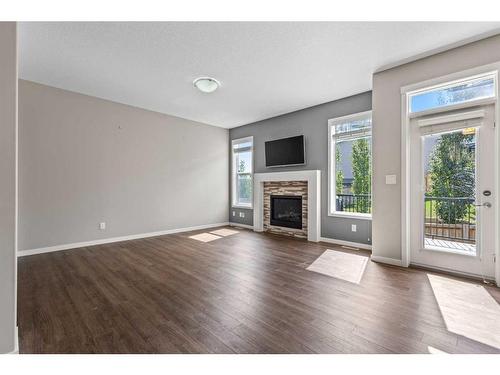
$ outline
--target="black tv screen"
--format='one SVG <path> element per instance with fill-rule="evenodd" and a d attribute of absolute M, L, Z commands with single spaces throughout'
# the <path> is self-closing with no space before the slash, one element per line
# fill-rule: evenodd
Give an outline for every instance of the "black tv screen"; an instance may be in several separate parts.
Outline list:
<path fill-rule="evenodd" d="M 292 137 L 265 142 L 265 147 L 266 167 L 273 167 L 295 165 L 305 164 L 305 150 L 304 135 Z"/>

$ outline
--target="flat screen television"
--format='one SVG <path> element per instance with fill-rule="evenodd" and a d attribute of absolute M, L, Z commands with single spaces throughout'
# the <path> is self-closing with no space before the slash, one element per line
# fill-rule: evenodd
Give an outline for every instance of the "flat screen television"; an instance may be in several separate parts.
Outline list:
<path fill-rule="evenodd" d="M 305 148 L 304 135 L 291 137 L 265 142 L 265 149 L 266 167 L 276 167 L 296 165 L 301 165 L 305 164 Z"/>

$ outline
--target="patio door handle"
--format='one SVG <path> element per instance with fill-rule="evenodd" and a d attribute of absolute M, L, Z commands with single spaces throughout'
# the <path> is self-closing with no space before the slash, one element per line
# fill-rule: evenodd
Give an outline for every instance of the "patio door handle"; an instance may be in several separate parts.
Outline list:
<path fill-rule="evenodd" d="M 491 206 L 493 205 L 489 202 L 484 202 L 486 203 L 478 204 L 474 205 L 477 207 L 481 207 L 483 206 L 489 208 L 493 207 Z"/>

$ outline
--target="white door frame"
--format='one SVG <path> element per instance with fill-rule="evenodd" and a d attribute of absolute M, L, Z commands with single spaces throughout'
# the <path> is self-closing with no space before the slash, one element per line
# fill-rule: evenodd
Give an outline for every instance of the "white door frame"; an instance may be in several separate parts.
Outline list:
<path fill-rule="evenodd" d="M 487 104 L 495 104 L 495 115 L 494 119 L 495 123 L 499 123 L 500 115 L 500 109 L 498 103 L 498 99 L 500 95 L 498 81 L 498 77 L 500 70 L 500 62 L 490 64 L 443 76 L 417 83 L 404 86 L 401 89 L 401 121 L 402 125 L 401 134 L 401 241 L 402 252 L 401 257 L 402 266 L 408 267 L 411 261 L 410 254 L 410 186 L 409 182 L 410 174 L 410 159 L 409 155 L 410 149 L 410 134 L 409 129 L 411 116 L 408 112 L 409 104 L 409 94 L 418 90 L 427 89 L 447 83 L 464 80 L 478 75 L 491 74 L 495 75 L 495 91 L 496 95 L 495 99 L 476 100 L 471 103 L 465 103 L 451 106 L 435 111 L 428 111 L 428 114 L 435 112 L 443 112 L 463 108 Z M 500 288 L 500 199 L 496 197 L 494 206 L 495 214 L 495 224 L 497 228 L 494 241 L 495 245 L 495 281 Z M 495 134 L 494 177 L 495 191 L 497 195 L 499 194 L 500 180 L 500 174 L 499 170 L 500 164 L 500 131 L 496 130 Z"/>

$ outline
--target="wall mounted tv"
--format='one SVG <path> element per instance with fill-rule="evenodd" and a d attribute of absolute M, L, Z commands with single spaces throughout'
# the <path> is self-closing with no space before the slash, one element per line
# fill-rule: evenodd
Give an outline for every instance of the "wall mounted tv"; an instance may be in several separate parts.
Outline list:
<path fill-rule="evenodd" d="M 265 149 L 266 167 L 276 167 L 296 165 L 301 165 L 305 164 L 305 146 L 304 135 L 291 137 L 265 142 Z"/>

